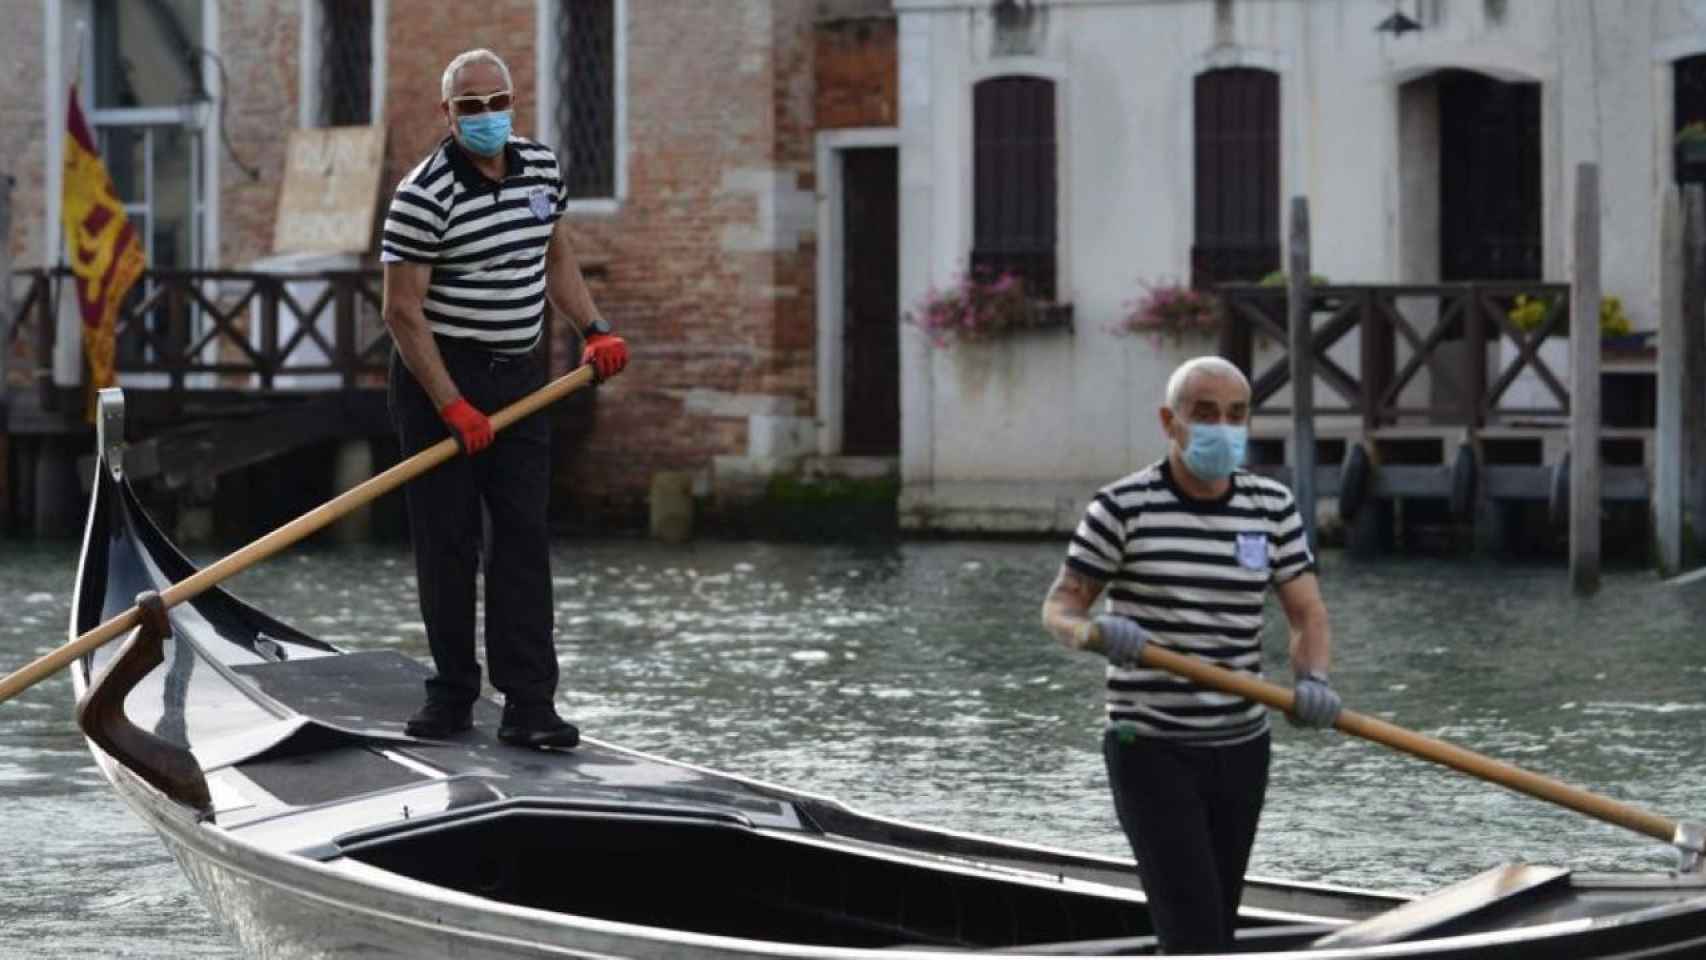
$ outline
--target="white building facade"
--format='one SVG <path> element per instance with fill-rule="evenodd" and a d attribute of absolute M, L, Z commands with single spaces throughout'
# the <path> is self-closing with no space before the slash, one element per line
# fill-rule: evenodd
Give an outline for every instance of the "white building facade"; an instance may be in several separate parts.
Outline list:
<path fill-rule="evenodd" d="M 939 350 L 917 329 L 901 327 L 901 519 L 910 527 L 1038 532 L 1070 529 L 1093 489 L 1165 454 L 1156 411 L 1168 372 L 1183 359 L 1216 349 L 1209 335 L 1176 342 L 1109 331 L 1145 283 L 1250 280 L 1283 263 L 1284 212 L 1293 196 L 1309 198 L 1313 271 L 1341 284 L 1567 279 L 1575 165 L 1591 161 L 1601 168 L 1604 292 L 1621 298 L 1636 331 L 1657 328 L 1660 198 L 1674 178 L 1674 131 L 1706 114 L 1706 2 L 1691 0 L 1383 0 L 896 0 L 900 95 L 900 292 L 904 310 L 977 264 L 1013 268 L 1071 308 L 1072 325 Z M 1012 194 L 1051 190 L 1054 196 L 1011 210 Z M 1395 9 L 1415 29 L 1391 30 Z"/>

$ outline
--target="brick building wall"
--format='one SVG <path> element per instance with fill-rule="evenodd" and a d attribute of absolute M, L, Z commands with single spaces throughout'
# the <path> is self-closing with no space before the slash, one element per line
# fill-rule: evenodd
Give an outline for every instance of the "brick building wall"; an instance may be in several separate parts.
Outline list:
<path fill-rule="evenodd" d="M 641 509 L 651 476 L 658 470 L 707 470 L 719 457 L 740 458 L 749 448 L 748 429 L 753 413 L 810 414 L 813 397 L 812 247 L 810 6 L 783 0 L 731 0 L 715 4 L 684 4 L 668 0 L 630 0 L 628 23 L 628 197 L 615 216 L 575 218 L 574 226 L 585 247 L 609 260 L 601 307 L 630 340 L 635 358 L 629 372 L 599 390 L 595 428 L 583 444 L 563 449 L 559 501 L 601 514 L 633 517 Z"/>
<path fill-rule="evenodd" d="M 817 129 L 835 129 L 897 126 L 898 120 L 897 24 L 892 15 L 866 15 L 820 20 L 815 30 L 815 125 Z"/>
<path fill-rule="evenodd" d="M 598 388 L 595 402 L 570 401 L 591 423 L 571 423 L 558 434 L 555 521 L 568 527 L 640 524 L 651 477 L 660 470 L 694 470 L 707 477 L 716 458 L 744 456 L 753 411 L 810 415 L 814 385 L 812 185 L 813 6 L 791 0 L 725 0 L 711 5 L 669 0 L 629 0 L 627 11 L 627 194 L 615 212 L 571 215 L 579 256 L 602 266 L 605 276 L 591 285 L 600 308 L 629 341 L 635 358 L 627 374 Z M 506 58 L 519 96 L 515 128 L 524 135 L 543 136 L 535 110 L 536 4 L 530 0 L 447 6 L 430 17 L 394 0 L 390 9 L 386 87 L 389 167 L 385 191 L 445 134 L 438 108 L 440 71 L 462 49 L 487 46 Z M 573 350 L 572 338 L 557 330 L 557 356 Z"/>
<path fill-rule="evenodd" d="M 6 37 L 0 41 L 0 89 L 8 92 L 0 101 L 0 175 L 10 173 L 14 178 L 12 221 L 9 243 L 14 267 L 38 266 L 42 258 L 45 208 L 42 199 L 45 188 L 43 92 L 44 54 L 43 4 L 27 3 L 6 11 Z"/>
<path fill-rule="evenodd" d="M 223 124 L 231 148 L 220 147 L 221 243 L 212 266 L 233 267 L 268 253 L 283 167 L 285 139 L 297 120 L 298 89 L 299 3 L 261 0 L 220 0 L 218 49 L 226 70 L 227 85 Z M 9 96 L 0 101 L 0 172 L 11 171 L 17 181 L 11 241 L 15 267 L 41 266 L 45 257 L 46 122 L 43 110 L 45 33 L 43 3 L 20 3 L 7 11 L 8 31 L 0 73 Z M 220 136 L 217 117 L 208 128 L 208 136 Z M 71 51 L 67 51 L 60 66 L 69 74 Z M 259 178 L 252 178 L 238 164 L 256 169 Z M 64 120 L 55 116 L 56 131 Z"/>
<path fill-rule="evenodd" d="M 388 160 L 392 166 L 387 179 L 386 192 L 449 132 L 439 109 L 442 70 L 451 58 L 463 51 L 482 47 L 492 50 L 506 61 L 518 99 L 513 126 L 518 133 L 532 137 L 537 131 L 534 95 L 536 88 L 536 0 L 482 0 L 476 3 L 434 3 L 428 13 L 418 0 L 391 0 L 388 6 L 385 109 L 388 132 Z"/>
<path fill-rule="evenodd" d="M 571 222 L 581 257 L 602 263 L 607 275 L 594 284 L 595 298 L 634 350 L 629 372 L 597 390 L 590 429 L 563 431 L 554 497 L 558 520 L 569 526 L 640 522 L 650 479 L 659 470 L 687 470 L 717 484 L 718 463 L 738 474 L 772 448 L 752 431 L 778 418 L 808 421 L 815 411 L 815 230 L 814 131 L 824 125 L 891 125 L 894 121 L 893 25 L 863 15 L 887 3 L 857 0 L 860 16 L 823 23 L 823 6 L 794 0 L 627 0 L 627 195 L 614 213 L 574 214 Z M 217 0 L 227 80 L 224 125 L 232 147 L 220 150 L 220 244 L 212 266 L 238 267 L 269 252 L 287 138 L 299 115 L 300 4 L 294 0 Z M 483 45 L 506 57 L 519 95 L 516 128 L 535 136 L 536 0 L 436 3 L 390 0 L 385 28 L 385 119 L 388 141 L 382 205 L 400 177 L 445 134 L 438 108 L 440 73 L 450 56 Z M 12 16 L 1 75 L 24 95 L 0 102 L 0 169 L 12 168 L 19 180 L 11 241 L 17 265 L 41 262 L 43 213 L 42 4 L 29 2 Z M 826 77 L 835 90 L 820 97 Z"/>
<path fill-rule="evenodd" d="M 300 3 L 259 0 L 220 0 L 218 49 L 225 64 L 227 84 L 223 119 L 224 135 L 230 139 L 229 149 L 220 148 L 220 246 L 210 267 L 236 269 L 270 253 L 289 133 L 297 126 L 301 93 L 299 87 Z"/>

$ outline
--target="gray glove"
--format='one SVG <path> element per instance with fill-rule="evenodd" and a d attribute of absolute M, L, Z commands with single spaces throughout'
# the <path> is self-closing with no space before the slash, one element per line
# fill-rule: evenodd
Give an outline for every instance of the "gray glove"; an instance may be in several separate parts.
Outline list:
<path fill-rule="evenodd" d="M 1140 661 L 1141 652 L 1150 636 L 1135 622 L 1124 617 L 1104 614 L 1096 617 L 1094 621 L 1101 639 L 1102 651 L 1109 662 L 1118 665 L 1137 665 Z"/>
<path fill-rule="evenodd" d="M 1299 675 L 1294 686 L 1294 705 L 1288 718 L 1294 726 L 1309 729 L 1323 729 L 1332 727 L 1342 709 L 1341 697 L 1330 687 L 1326 676 L 1306 672 Z"/>

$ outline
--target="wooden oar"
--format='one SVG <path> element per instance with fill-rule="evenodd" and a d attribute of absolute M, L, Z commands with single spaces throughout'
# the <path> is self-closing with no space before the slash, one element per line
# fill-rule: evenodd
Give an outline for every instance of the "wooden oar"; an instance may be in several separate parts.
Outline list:
<path fill-rule="evenodd" d="M 459 450 L 455 437 L 441 441 L 347 491 L 162 591 L 160 597 L 167 609 L 196 596 L 414 478 L 453 458 Z M 130 629 L 139 622 L 139 610 L 134 606 L 33 662 L 0 681 L 0 704 L 11 698 Z M 582 366 L 499 411 L 489 419 L 497 432 L 594 381 L 595 374 L 592 366 Z"/>
<path fill-rule="evenodd" d="M 1341 731 L 1449 767 L 1490 782 L 1678 846 L 1687 852 L 1699 855 L 1693 829 L 1684 830 L 1678 822 L 1368 716 L 1343 709 L 1334 726 Z M 1289 714 L 1293 704 L 1293 692 L 1261 679 L 1149 643 L 1144 645 L 1140 659 L 1145 666 L 1166 670 L 1206 687 L 1234 694 Z"/>

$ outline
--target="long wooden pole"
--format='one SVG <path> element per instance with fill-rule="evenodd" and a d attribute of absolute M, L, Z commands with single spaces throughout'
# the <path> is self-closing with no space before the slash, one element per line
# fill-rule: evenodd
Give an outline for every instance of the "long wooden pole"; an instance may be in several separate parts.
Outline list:
<path fill-rule="evenodd" d="M 1681 395 L 1680 427 L 1681 431 L 1682 513 L 1685 537 L 1695 545 L 1684 551 L 1683 565 L 1697 564 L 1706 559 L 1699 545 L 1706 532 L 1706 371 L 1706 292 L 1706 189 L 1699 184 L 1689 184 L 1683 188 L 1683 265 L 1681 331 L 1678 347 L 1682 354 L 1683 375 L 1677 388 Z M 1671 349 L 1661 342 L 1661 350 Z"/>
<path fill-rule="evenodd" d="M 1336 729 L 1448 767 L 1490 782 L 1669 843 L 1679 842 L 1679 824 L 1675 821 L 1374 718 L 1344 709 L 1335 724 Z M 1206 687 L 1240 696 L 1287 713 L 1293 708 L 1293 692 L 1255 677 L 1150 643 L 1144 645 L 1141 657 L 1142 665 L 1163 669 Z"/>
<path fill-rule="evenodd" d="M 9 373 L 9 359 L 12 352 L 13 333 L 16 325 L 12 301 L 12 262 L 10 250 L 11 203 L 14 180 L 8 171 L 0 168 L 0 537 L 10 536 L 14 493 L 9 481 L 11 452 L 11 441 L 6 428 L 6 413 Z"/>
<path fill-rule="evenodd" d="M 1571 378 L 1569 487 L 1570 493 L 1569 547 L 1571 584 L 1577 594 L 1593 594 L 1599 589 L 1601 578 L 1601 498 L 1600 441 L 1601 396 L 1599 314 L 1601 297 L 1600 216 L 1599 170 L 1595 163 L 1581 163 L 1576 167 L 1575 229 L 1570 298 Z"/>
<path fill-rule="evenodd" d="M 161 592 L 162 602 L 167 609 L 196 596 L 414 478 L 453 458 L 459 452 L 455 438 L 446 438 L 269 533 Z M 0 681 L 0 704 L 137 625 L 140 611 L 134 606 Z M 499 431 L 594 381 L 593 367 L 582 366 L 499 411 L 490 418 L 494 431 Z"/>
<path fill-rule="evenodd" d="M 11 294 L 12 282 L 12 266 L 10 249 L 11 201 L 14 179 L 6 170 L 0 168 L 0 403 L 2 403 L 8 376 L 8 362 L 11 351 L 11 333 L 14 325 Z M 0 500 L 0 511 L 6 510 L 5 500 Z M 4 490 L 4 480 L 0 478 L 0 490 Z"/>
<path fill-rule="evenodd" d="M 1316 447 L 1314 400 L 1314 366 L 1312 309 L 1311 240 L 1308 200 L 1302 195 L 1293 197 L 1290 205 L 1287 306 L 1292 404 L 1292 487 L 1295 501 L 1310 547 L 1317 547 L 1317 503 L 1315 485 Z"/>
<path fill-rule="evenodd" d="M 1683 245 L 1681 199 L 1677 186 L 1668 183 L 1660 193 L 1659 317 L 1652 512 L 1660 572 L 1666 578 L 1680 574 L 1683 563 L 1683 405 L 1684 385 L 1689 379 L 1685 365 L 1684 320 L 1682 309 Z"/>

